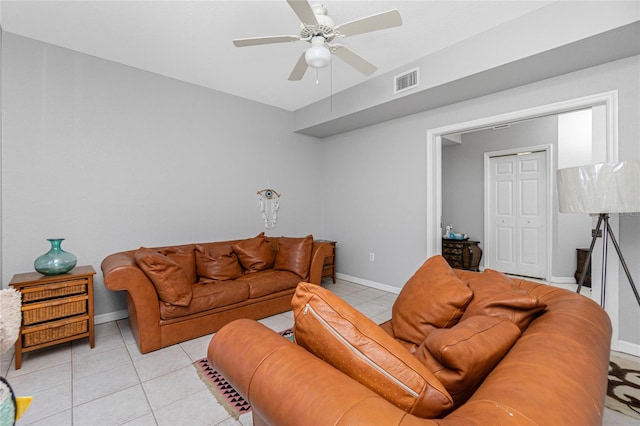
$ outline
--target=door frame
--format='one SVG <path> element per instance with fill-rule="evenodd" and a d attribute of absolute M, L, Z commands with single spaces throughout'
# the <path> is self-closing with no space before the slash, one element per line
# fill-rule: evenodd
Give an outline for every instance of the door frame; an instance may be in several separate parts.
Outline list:
<path fill-rule="evenodd" d="M 425 238 L 427 258 L 441 253 L 442 249 L 441 237 L 442 233 L 442 137 L 447 134 L 464 132 L 484 129 L 511 122 L 529 119 L 602 105 L 606 106 L 606 136 L 605 147 L 601 151 L 606 159 L 602 160 L 608 162 L 618 162 L 618 91 L 615 90 L 577 98 L 463 122 L 456 123 L 426 130 L 426 233 Z M 620 346 L 619 335 L 619 317 L 618 313 L 619 297 L 618 281 L 619 261 L 616 256 L 608 256 L 607 279 L 607 296 L 605 308 L 612 322 L 612 349 L 616 349 Z M 619 236 L 618 223 L 617 219 L 612 225 L 612 231 Z M 595 295 L 599 299 L 599 292 L 593 291 L 592 299 Z M 594 252 L 594 258 L 602 255 Z M 593 263 L 598 263 L 595 258 Z"/>
<path fill-rule="evenodd" d="M 512 155 L 529 152 L 544 152 L 546 159 L 546 176 L 547 180 L 546 189 L 546 199 L 547 207 L 544 213 L 547 225 L 546 230 L 546 263 L 544 272 L 543 270 L 544 279 L 550 281 L 551 276 L 552 246 L 552 228 L 553 190 L 555 183 L 553 176 L 553 152 L 552 145 L 548 144 L 540 145 L 484 152 L 484 234 L 483 238 L 485 242 L 489 240 L 488 236 L 489 232 L 489 200 L 488 200 L 490 188 L 490 160 L 492 157 Z M 490 259 L 486 255 L 484 268 L 492 268 L 491 262 L 487 263 Z"/>

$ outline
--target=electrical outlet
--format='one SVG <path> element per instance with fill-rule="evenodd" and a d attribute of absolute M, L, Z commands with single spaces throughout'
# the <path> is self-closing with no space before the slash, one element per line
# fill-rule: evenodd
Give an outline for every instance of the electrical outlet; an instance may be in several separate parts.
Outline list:
<path fill-rule="evenodd" d="M 369 255 L 369 259 L 371 262 L 375 261 L 375 254 L 372 252 L 370 252 Z"/>

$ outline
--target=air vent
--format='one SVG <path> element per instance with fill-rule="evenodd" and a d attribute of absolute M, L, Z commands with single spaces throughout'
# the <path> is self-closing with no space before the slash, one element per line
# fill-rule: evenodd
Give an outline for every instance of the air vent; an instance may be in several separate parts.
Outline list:
<path fill-rule="evenodd" d="M 418 67 L 406 73 L 399 75 L 394 78 L 394 94 L 400 93 L 415 87 L 419 84 L 419 78 Z"/>

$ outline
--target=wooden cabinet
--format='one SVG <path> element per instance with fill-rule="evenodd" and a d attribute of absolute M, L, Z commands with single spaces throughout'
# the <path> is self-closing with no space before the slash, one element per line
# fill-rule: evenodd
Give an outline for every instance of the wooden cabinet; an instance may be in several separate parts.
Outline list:
<path fill-rule="evenodd" d="M 482 255 L 482 251 L 478 245 L 479 241 L 447 239 L 442 239 L 442 254 L 452 268 L 465 269 L 465 270 L 478 271 L 479 269 L 479 265 Z"/>
<path fill-rule="evenodd" d="M 95 346 L 94 327 L 93 276 L 97 272 L 90 266 L 81 266 L 75 268 L 68 273 L 51 276 L 45 276 L 36 272 L 15 274 L 9 285 L 22 293 L 22 323 L 20 335 L 15 345 L 15 367 L 17 371 L 21 366 L 23 353 L 82 338 L 88 337 L 91 349 Z"/>
<path fill-rule="evenodd" d="M 332 247 L 332 254 L 326 258 L 323 267 L 322 278 L 331 277 L 333 283 L 336 283 L 336 258 L 335 260 L 336 243 L 335 241 L 321 240 L 316 240 L 316 241 L 329 243 Z"/>
<path fill-rule="evenodd" d="M 582 249 L 578 248 L 580 249 L 576 249 L 577 259 L 577 267 L 574 276 L 576 280 L 576 283 L 579 283 L 582 273 L 585 261 L 588 254 L 588 249 Z M 591 287 L 591 262 L 590 259 L 588 263 L 584 281 L 583 282 L 583 286 L 587 287 Z"/>

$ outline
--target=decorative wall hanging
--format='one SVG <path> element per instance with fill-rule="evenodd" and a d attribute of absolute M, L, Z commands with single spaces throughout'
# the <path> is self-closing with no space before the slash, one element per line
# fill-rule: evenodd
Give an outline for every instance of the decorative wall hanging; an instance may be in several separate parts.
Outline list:
<path fill-rule="evenodd" d="M 281 194 L 272 189 L 267 188 L 257 192 L 258 196 L 258 206 L 262 214 L 264 225 L 266 229 L 273 229 L 276 227 L 277 217 L 277 212 L 279 208 L 279 199 Z"/>

